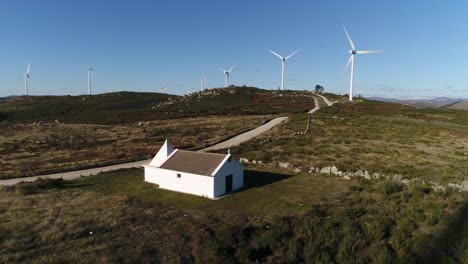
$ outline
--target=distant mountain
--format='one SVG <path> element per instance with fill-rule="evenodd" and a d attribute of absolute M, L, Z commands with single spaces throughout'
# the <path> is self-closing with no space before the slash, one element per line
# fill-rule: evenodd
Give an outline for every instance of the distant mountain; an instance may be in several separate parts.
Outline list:
<path fill-rule="evenodd" d="M 468 100 L 463 100 L 465 101 L 458 102 L 451 105 L 446 108 L 454 109 L 467 110 L 468 110 Z"/>
<path fill-rule="evenodd" d="M 392 98 L 374 97 L 370 97 L 367 99 L 378 101 L 388 102 L 399 103 L 408 105 L 420 108 L 432 108 L 443 107 L 449 105 L 453 105 L 459 102 L 465 100 L 462 98 L 453 98 L 441 97 L 429 99 L 398 99 Z"/>

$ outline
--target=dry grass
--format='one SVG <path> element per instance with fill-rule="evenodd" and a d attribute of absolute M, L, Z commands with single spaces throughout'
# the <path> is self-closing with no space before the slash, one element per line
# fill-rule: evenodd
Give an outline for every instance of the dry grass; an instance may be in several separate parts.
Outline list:
<path fill-rule="evenodd" d="M 212 117 L 151 121 L 139 127 L 136 123 L 121 125 L 54 124 L 35 125 L 29 124 L 20 124 L 4 125 L 1 130 L 0 145 L 0 153 L 2 157 L 0 161 L 0 178 L 18 177 L 64 170 L 69 170 L 112 163 L 119 163 L 152 157 L 166 138 L 170 138 L 176 147 L 189 148 L 199 147 L 211 144 L 231 135 L 256 127 L 272 116 L 210 116 Z"/>

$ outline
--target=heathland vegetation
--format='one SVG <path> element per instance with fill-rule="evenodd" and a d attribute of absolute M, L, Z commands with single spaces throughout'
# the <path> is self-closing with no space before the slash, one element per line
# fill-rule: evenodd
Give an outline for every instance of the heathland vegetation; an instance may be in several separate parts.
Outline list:
<path fill-rule="evenodd" d="M 106 173 L 69 182 L 58 180 L 45 180 L 0 189 L 0 262 L 82 262 L 91 259 L 98 262 L 217 263 L 439 263 L 463 263 L 467 261 L 468 215 L 466 194 L 450 187 L 436 192 L 428 181 L 447 183 L 467 180 L 468 166 L 468 117 L 464 111 L 445 109 L 417 109 L 401 105 L 363 100 L 349 104 L 339 96 L 329 95 L 329 99 L 342 101 L 330 107 L 323 107 L 310 118 L 310 128 L 305 134 L 309 118 L 304 109 L 286 110 L 286 100 L 282 112 L 269 112 L 267 116 L 252 116 L 250 120 L 258 123 L 279 113 L 288 113 L 290 121 L 230 151 L 237 156 L 262 161 L 262 165 L 249 164 L 245 174 L 245 189 L 216 201 L 160 189 L 143 181 L 143 170 L 135 169 Z M 361 178 L 346 180 L 340 177 L 307 172 L 310 166 L 333 166 L 346 171 L 363 170 L 388 174 L 397 173 L 416 180 L 409 184 L 383 179 L 369 181 Z M 176 134 L 187 122 L 192 130 L 198 122 L 212 128 L 205 137 L 211 138 L 216 131 L 240 130 L 248 127 L 247 121 L 242 125 L 227 129 L 224 115 L 216 115 L 217 121 L 202 118 L 171 120 L 160 120 L 162 127 L 148 125 L 148 130 L 174 126 L 167 134 Z M 307 98 L 309 107 L 312 99 L 303 92 L 287 92 L 289 103 L 298 103 Z M 302 168 L 301 172 L 274 166 L 280 162 L 288 162 Z M 181 142 L 187 136 L 195 146 L 199 133 L 184 132 L 179 135 Z M 240 118 L 237 114 L 227 121 L 239 124 L 247 115 Z M 140 133 L 137 137 L 143 139 L 148 134 L 132 131 L 127 136 Z M 139 131 L 145 129 L 134 122 L 130 125 Z M 121 145 L 130 145 L 134 142 L 121 140 Z"/>

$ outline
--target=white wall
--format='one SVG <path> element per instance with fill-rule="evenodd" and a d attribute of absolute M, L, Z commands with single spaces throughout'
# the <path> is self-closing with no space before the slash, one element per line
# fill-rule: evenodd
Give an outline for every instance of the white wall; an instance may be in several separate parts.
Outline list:
<path fill-rule="evenodd" d="M 160 188 L 181 192 L 187 193 L 210 198 L 214 198 L 214 177 L 197 175 L 195 174 L 181 172 L 177 172 L 160 168 L 149 166 L 145 166 L 145 181 L 153 183 L 158 184 Z M 181 178 L 177 178 L 177 173 L 181 173 Z"/>
<path fill-rule="evenodd" d="M 216 174 L 214 178 L 214 196 L 217 197 L 225 194 L 226 190 L 225 191 L 226 183 L 226 176 L 233 174 L 233 190 L 235 190 L 243 187 L 244 174 L 244 170 L 243 166 L 238 161 L 233 158 L 230 163 L 226 161 Z"/>

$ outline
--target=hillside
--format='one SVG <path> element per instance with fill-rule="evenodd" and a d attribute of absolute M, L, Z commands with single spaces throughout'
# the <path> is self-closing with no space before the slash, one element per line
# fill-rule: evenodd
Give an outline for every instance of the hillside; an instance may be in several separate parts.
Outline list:
<path fill-rule="evenodd" d="M 180 96 L 156 93 L 119 92 L 89 96 L 43 96 L 17 97 L 0 103 L 0 116 L 9 121 L 22 122 L 52 122 L 56 120 L 67 123 L 107 124 L 118 124 L 142 121 L 214 115 L 234 115 L 273 114 L 299 112 L 309 110 L 313 107 L 313 101 L 309 92 L 277 91 L 272 91 L 249 87 L 232 87 L 206 90 L 185 96 Z"/>
<path fill-rule="evenodd" d="M 143 181 L 143 169 L 135 169 L 105 173 L 69 182 L 49 180 L 0 189 L 0 262 L 82 262 L 91 258 L 101 262 L 117 262 L 131 258 L 134 262 L 184 263 L 464 263 L 468 233 L 468 210 L 466 194 L 448 185 L 468 179 L 468 116 L 465 111 L 438 108 L 419 109 L 392 103 L 375 102 L 363 99 L 352 103 L 341 102 L 329 107 L 322 106 L 310 119 L 310 131 L 304 133 L 310 117 L 304 112 L 289 114 L 289 121 L 246 143 L 231 149 L 232 154 L 255 161 L 246 163 L 244 190 L 215 201 L 160 189 Z M 80 143 L 94 147 L 109 140 L 108 129 L 116 133 L 110 140 L 119 143 L 118 148 L 109 148 L 110 154 L 139 142 L 143 142 L 135 152 L 162 140 L 165 135 L 177 135 L 176 143 L 194 142 L 244 128 L 261 121 L 264 116 L 252 116 L 249 121 L 245 115 L 227 119 L 223 116 L 154 121 L 147 125 L 131 127 L 94 125 L 83 131 L 90 133 L 96 129 L 100 135 L 96 141 Z M 82 152 L 79 146 L 57 143 L 56 137 L 74 132 L 76 128 L 61 124 L 36 128 L 34 138 L 52 128 L 54 136 L 50 139 L 53 151 L 71 148 L 70 153 L 91 156 L 91 152 Z M 15 139 L 3 145 L 11 149 L 24 147 L 35 152 L 21 151 L 23 160 L 35 158 L 38 152 L 55 153 L 43 150 L 34 142 L 43 140 L 29 137 L 29 127 L 23 127 L 24 142 Z M 373 175 L 378 172 L 382 177 L 369 180 L 363 177 L 346 178 L 317 172 L 309 167 L 333 166 L 344 172 L 367 171 Z M 63 155 L 57 153 L 51 163 L 62 162 Z M 13 127 L 7 136 L 16 137 L 18 127 Z M 0 161 L 2 167 L 16 159 L 7 158 Z M 440 183 L 440 189 L 433 188 L 434 182 Z M 399 174 L 404 180 L 394 180 Z"/>
<path fill-rule="evenodd" d="M 459 101 L 463 99 L 457 98 L 453 98 L 441 97 L 429 99 L 397 99 L 393 98 L 375 97 L 371 97 L 367 99 L 378 101 L 397 103 L 411 106 L 419 108 L 436 108 L 441 107 L 459 102 Z"/>
<path fill-rule="evenodd" d="M 468 100 L 464 100 L 466 101 L 462 101 L 451 105 L 447 108 L 453 109 L 466 110 L 468 110 Z"/>

